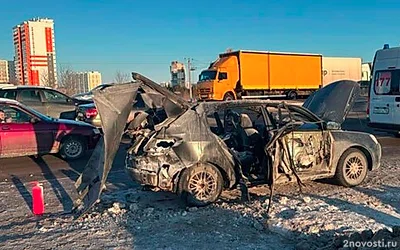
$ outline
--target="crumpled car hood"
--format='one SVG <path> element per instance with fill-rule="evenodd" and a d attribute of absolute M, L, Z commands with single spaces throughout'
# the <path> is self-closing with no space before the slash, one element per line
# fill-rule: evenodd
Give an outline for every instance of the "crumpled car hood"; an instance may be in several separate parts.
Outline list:
<path fill-rule="evenodd" d="M 354 81 L 348 80 L 342 80 L 330 84 L 322 88 L 310 95 L 304 103 L 303 107 L 308 109 L 316 115 L 321 119 L 327 122 L 334 122 L 340 124 L 342 124 L 356 101 L 360 94 L 360 87 L 358 83 Z"/>
<path fill-rule="evenodd" d="M 149 79 L 137 73 L 132 73 L 135 82 L 114 85 L 98 90 L 93 91 L 94 96 L 93 99 L 101 119 L 101 122 L 104 135 L 96 147 L 82 173 L 75 184 L 78 194 L 77 198 L 74 205 L 74 213 L 79 217 L 90 209 L 98 200 L 104 187 L 122 138 L 128 117 L 132 109 L 132 106 L 138 90 L 140 86 L 145 91 L 141 95 L 147 106 L 155 108 L 158 107 L 163 107 L 167 114 L 168 118 L 176 117 L 184 113 L 190 106 L 188 102 Z"/>

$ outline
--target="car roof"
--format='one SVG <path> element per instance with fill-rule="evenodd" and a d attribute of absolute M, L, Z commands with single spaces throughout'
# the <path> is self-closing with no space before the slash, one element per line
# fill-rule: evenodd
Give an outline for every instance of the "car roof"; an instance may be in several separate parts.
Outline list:
<path fill-rule="evenodd" d="M 302 106 L 302 102 L 291 101 L 285 100 L 268 100 L 252 99 L 250 100 L 242 100 L 222 101 L 215 101 L 201 102 L 197 103 L 200 105 L 209 106 L 216 106 L 223 105 L 231 106 L 250 105 L 262 105 L 275 104 L 284 103 L 289 106 Z"/>
<path fill-rule="evenodd" d="M 24 85 L 19 85 L 15 86 L 3 86 L 5 87 L 0 86 L 0 90 L 7 90 L 24 89 L 44 89 L 53 90 L 55 89 L 48 87 L 44 86 L 40 86 Z"/>

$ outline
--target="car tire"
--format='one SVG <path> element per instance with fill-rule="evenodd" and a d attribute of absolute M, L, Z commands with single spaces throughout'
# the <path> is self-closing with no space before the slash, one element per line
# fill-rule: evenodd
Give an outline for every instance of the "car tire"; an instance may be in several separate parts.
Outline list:
<path fill-rule="evenodd" d="M 235 98 L 233 94 L 231 93 L 226 93 L 224 96 L 223 100 L 226 101 L 230 101 L 235 100 Z"/>
<path fill-rule="evenodd" d="M 86 144 L 83 139 L 76 137 L 73 136 L 66 138 L 61 144 L 59 153 L 62 158 L 68 160 L 74 160 L 82 157 L 86 152 Z"/>
<path fill-rule="evenodd" d="M 344 152 L 340 159 L 336 170 L 335 179 L 343 186 L 347 187 L 351 187 L 356 186 L 362 183 L 365 179 L 367 175 L 368 169 L 368 161 L 366 155 L 361 151 L 355 148 L 351 148 Z"/>
<path fill-rule="evenodd" d="M 195 206 L 199 207 L 206 206 L 216 201 L 219 197 L 223 189 L 224 181 L 220 171 L 216 167 L 212 165 L 206 164 L 198 164 L 184 170 L 179 179 L 178 184 L 178 193 L 186 204 L 189 206 Z"/>

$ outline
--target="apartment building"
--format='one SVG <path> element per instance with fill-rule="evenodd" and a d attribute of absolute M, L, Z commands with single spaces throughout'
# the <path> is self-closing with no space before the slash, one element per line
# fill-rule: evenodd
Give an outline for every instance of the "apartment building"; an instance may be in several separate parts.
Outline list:
<path fill-rule="evenodd" d="M 91 90 L 102 83 L 102 80 L 101 73 L 97 71 L 91 71 L 89 72 L 79 72 L 75 73 L 73 77 L 74 81 L 74 86 L 76 86 L 76 92 L 79 93 L 87 92 Z"/>
<path fill-rule="evenodd" d="M 172 87 L 179 86 L 185 86 L 185 68 L 184 64 L 177 61 L 172 61 L 174 62 L 171 62 L 170 70 L 171 76 L 171 83 Z"/>
<path fill-rule="evenodd" d="M 13 28 L 13 38 L 15 53 L 14 59 L 15 61 L 15 72 L 18 83 L 24 85 L 42 85 L 56 87 L 57 82 L 55 40 L 54 35 L 54 22 L 52 19 L 42 18 L 34 18 L 17 25 Z"/>
<path fill-rule="evenodd" d="M 9 81 L 9 77 L 8 62 L 7 60 L 0 60 L 0 83 L 8 83 Z"/>

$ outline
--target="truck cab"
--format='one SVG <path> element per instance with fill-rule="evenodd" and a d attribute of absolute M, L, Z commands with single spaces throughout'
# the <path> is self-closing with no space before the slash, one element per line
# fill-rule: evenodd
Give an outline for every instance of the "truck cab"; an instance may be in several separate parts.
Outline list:
<path fill-rule="evenodd" d="M 367 113 L 369 122 L 368 123 L 369 126 L 375 128 L 385 130 L 392 132 L 398 136 L 400 129 L 400 47 L 389 48 L 389 45 L 385 44 L 383 49 L 378 50 L 375 55 L 372 71 L 372 75 Z"/>
<path fill-rule="evenodd" d="M 200 75 L 197 84 L 197 95 L 199 100 L 232 100 L 237 99 L 236 95 L 234 90 L 239 79 L 238 66 L 238 60 L 236 56 L 230 55 L 231 56 L 221 57 L 210 65 L 208 69 L 202 71 Z"/>

